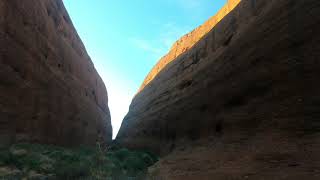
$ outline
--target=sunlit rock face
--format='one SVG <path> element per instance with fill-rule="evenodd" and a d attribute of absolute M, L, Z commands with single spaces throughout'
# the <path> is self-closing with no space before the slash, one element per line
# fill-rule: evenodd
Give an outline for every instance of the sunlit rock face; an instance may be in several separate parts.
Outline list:
<path fill-rule="evenodd" d="M 83 45 L 67 13 L 61 0 L 0 0 L 0 144 L 7 144 L 18 142 L 36 142 L 71 146 L 83 144 L 95 144 L 97 140 L 106 143 L 111 141 L 112 133 L 109 110 L 107 105 L 108 101 L 106 89 Z"/>
<path fill-rule="evenodd" d="M 159 60 L 159 61 L 153 68 L 147 76 L 139 89 L 139 92 L 143 90 L 145 86 L 147 86 L 167 64 L 174 60 L 179 56 L 190 49 L 192 47 L 202 38 L 215 26 L 231 11 L 238 5 L 241 0 L 228 0 L 228 1 L 216 15 L 212 17 L 203 24 L 189 33 L 180 38 L 179 40 L 174 43 L 170 50 L 168 54 L 167 54 Z"/>
<path fill-rule="evenodd" d="M 319 83 L 320 71 L 319 59 L 320 55 L 320 15 L 320 1 L 316 0 L 299 1 L 295 0 L 243 0 L 203 37 L 192 47 L 181 54 L 159 70 L 148 84 L 134 98 L 116 140 L 124 146 L 141 149 L 148 149 L 166 156 L 150 170 L 150 174 L 165 179 L 263 179 L 318 179 L 320 166 L 320 105 L 320 87 Z"/>

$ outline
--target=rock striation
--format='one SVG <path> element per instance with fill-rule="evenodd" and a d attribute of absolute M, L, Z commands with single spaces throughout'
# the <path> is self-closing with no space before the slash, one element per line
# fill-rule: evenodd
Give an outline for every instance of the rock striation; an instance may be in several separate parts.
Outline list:
<path fill-rule="evenodd" d="M 95 69 L 71 21 L 61 0 L 30 0 L 26 1 L 16 0 L 0 0 L 0 106 L 0 141 L 1 145 L 19 142 L 32 142 L 53 144 L 69 146 L 84 144 L 90 145 L 95 144 L 97 140 L 109 143 L 112 137 L 112 130 L 109 110 L 107 105 L 108 101 L 105 85 Z"/>
<path fill-rule="evenodd" d="M 320 123 L 319 119 L 320 87 L 318 78 L 320 74 L 320 45 L 320 7 L 320 2 L 316 0 L 297 1 L 293 0 L 242 0 L 231 12 L 224 17 L 205 35 L 184 36 L 171 50 L 168 58 L 164 57 L 154 68 L 133 100 L 128 113 L 123 122 L 117 138 L 118 143 L 130 148 L 147 149 L 165 156 L 149 171 L 151 176 L 159 176 L 164 179 L 319 179 L 320 175 Z M 185 45 L 178 44 L 193 38 Z M 207 23 L 216 20 L 212 18 Z"/>

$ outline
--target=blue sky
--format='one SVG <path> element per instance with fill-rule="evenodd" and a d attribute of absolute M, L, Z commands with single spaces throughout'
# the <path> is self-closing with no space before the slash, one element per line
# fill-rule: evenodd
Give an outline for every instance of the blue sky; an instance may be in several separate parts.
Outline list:
<path fill-rule="evenodd" d="M 121 0 L 63 0 L 71 18 L 95 66 L 106 85 L 108 91 L 109 101 L 109 106 L 111 113 L 114 132 L 114 138 L 120 126 L 123 118 L 127 112 L 132 99 L 147 74 L 160 58 L 167 53 L 171 46 L 177 39 L 195 28 L 212 16 L 225 4 L 226 0 Z"/>

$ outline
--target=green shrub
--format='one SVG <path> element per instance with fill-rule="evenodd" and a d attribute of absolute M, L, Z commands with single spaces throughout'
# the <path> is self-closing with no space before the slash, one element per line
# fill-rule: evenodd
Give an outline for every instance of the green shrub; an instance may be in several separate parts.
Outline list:
<path fill-rule="evenodd" d="M 27 175 L 29 171 L 34 171 L 43 174 L 54 174 L 57 179 L 107 179 L 111 177 L 122 177 L 122 179 L 126 179 L 126 177 L 140 177 L 144 175 L 148 167 L 155 163 L 158 160 L 156 156 L 150 153 L 141 151 L 131 151 L 127 149 L 118 147 L 115 146 L 112 150 L 106 151 L 99 146 L 98 148 L 93 148 L 83 147 L 75 149 L 69 149 L 53 146 L 34 144 L 20 144 L 12 146 L 10 149 L 0 151 L 0 166 L 16 167 Z"/>
<path fill-rule="evenodd" d="M 63 161 L 58 163 L 57 163 L 54 171 L 57 177 L 61 179 L 75 179 L 79 178 L 88 177 L 90 174 L 90 166 L 87 164 L 83 162 L 69 162 Z"/>
<path fill-rule="evenodd" d="M 118 159 L 121 161 L 123 161 L 128 157 L 130 156 L 130 151 L 127 149 L 124 148 L 119 150 L 114 152 L 113 155 Z"/>
<path fill-rule="evenodd" d="M 10 154 L 8 151 L 1 150 L 3 151 L 0 151 L 0 166 L 3 165 L 11 163 L 10 162 L 10 157 L 11 159 Z"/>

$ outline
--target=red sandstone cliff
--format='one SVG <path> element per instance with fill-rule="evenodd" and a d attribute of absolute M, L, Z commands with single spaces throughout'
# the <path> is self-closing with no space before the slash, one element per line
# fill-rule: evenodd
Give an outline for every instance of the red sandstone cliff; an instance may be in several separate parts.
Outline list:
<path fill-rule="evenodd" d="M 83 45 L 67 13 L 61 0 L 0 0 L 0 143 L 27 142 L 49 143 L 69 146 L 83 144 L 95 144 L 96 140 L 110 143 L 112 136 L 112 130 L 109 110 L 107 105 L 108 101 L 106 89 Z"/>
<path fill-rule="evenodd" d="M 320 55 L 320 0 L 298 0 L 243 0 L 205 35 L 196 35 L 182 38 L 179 42 L 195 38 L 181 47 L 177 43 L 171 50 L 168 56 L 163 58 L 148 76 L 140 91 L 133 100 L 129 111 L 122 124 L 117 140 L 123 146 L 140 149 L 149 149 L 165 156 L 149 171 L 151 176 L 161 177 L 163 179 L 211 179 L 298 179 L 320 179 L 320 128 L 319 117 L 320 87 L 319 83 L 320 69 L 319 59 Z"/>
<path fill-rule="evenodd" d="M 187 51 L 191 48 L 202 38 L 215 26 L 231 11 L 238 5 L 241 0 L 228 0 L 225 6 L 223 6 L 219 12 L 208 20 L 203 24 L 189 33 L 185 35 L 173 44 L 168 54 L 167 54 L 159 60 L 159 61 L 153 68 L 147 76 L 138 91 L 140 92 L 144 87 L 148 85 L 163 68 L 172 61 L 182 54 Z"/>

